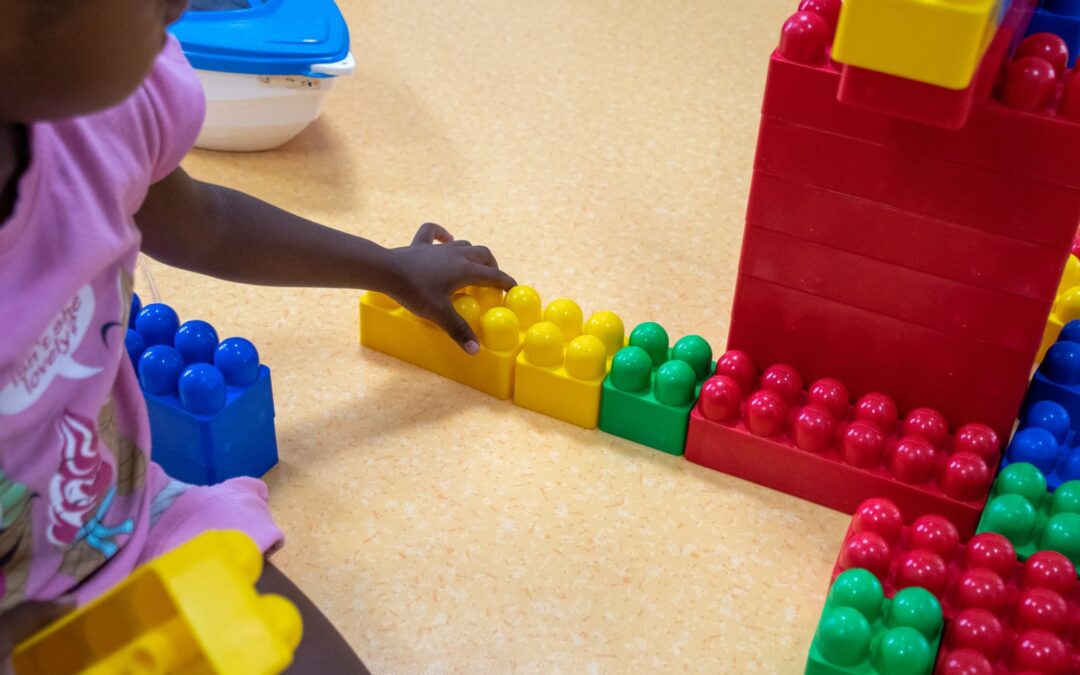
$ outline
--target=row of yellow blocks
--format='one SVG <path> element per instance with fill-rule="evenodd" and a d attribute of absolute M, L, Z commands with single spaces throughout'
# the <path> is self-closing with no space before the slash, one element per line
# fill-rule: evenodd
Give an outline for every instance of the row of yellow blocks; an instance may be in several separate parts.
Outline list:
<path fill-rule="evenodd" d="M 586 321 L 579 305 L 570 299 L 557 299 L 543 308 L 539 294 L 531 287 L 517 286 L 504 294 L 498 289 L 469 287 L 453 297 L 454 307 L 476 332 L 480 343 L 479 354 L 468 355 L 436 325 L 410 313 L 386 295 L 368 291 L 360 300 L 361 344 L 408 362 L 501 399 L 513 399 L 516 404 L 588 429 L 597 427 L 602 386 L 616 352 L 626 345 L 625 326 L 616 314 L 606 311 L 596 312 Z"/>

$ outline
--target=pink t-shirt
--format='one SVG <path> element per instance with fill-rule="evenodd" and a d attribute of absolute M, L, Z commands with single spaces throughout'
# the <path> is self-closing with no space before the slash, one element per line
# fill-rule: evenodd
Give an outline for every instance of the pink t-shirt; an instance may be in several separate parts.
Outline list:
<path fill-rule="evenodd" d="M 150 459 L 150 436 L 146 407 L 124 345 L 140 236 L 133 220 L 152 184 L 170 175 L 193 144 L 203 120 L 205 105 L 199 84 L 175 40 L 170 38 L 148 79 L 127 101 L 107 111 L 60 122 L 34 124 L 30 130 L 30 165 L 20 179 L 14 214 L 0 226 L 0 517 L 0 613 L 27 599 L 51 599 L 70 592 L 83 602 L 108 589 L 142 563 L 208 529 L 231 528 L 246 530 L 266 551 L 280 543 L 281 535 L 268 515 L 266 487 L 258 480 L 240 479 L 209 488 L 194 488 L 173 482 Z"/>

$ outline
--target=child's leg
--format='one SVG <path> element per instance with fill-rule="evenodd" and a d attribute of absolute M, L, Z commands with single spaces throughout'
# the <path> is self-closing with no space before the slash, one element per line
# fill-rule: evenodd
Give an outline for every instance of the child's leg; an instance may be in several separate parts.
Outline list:
<path fill-rule="evenodd" d="M 303 636 L 292 665 L 287 673 L 291 675 L 324 674 L 357 674 L 368 675 L 369 672 L 335 627 L 289 578 L 268 561 L 257 586 L 260 593 L 273 593 L 286 597 L 295 604 L 301 613 L 303 624 Z"/>

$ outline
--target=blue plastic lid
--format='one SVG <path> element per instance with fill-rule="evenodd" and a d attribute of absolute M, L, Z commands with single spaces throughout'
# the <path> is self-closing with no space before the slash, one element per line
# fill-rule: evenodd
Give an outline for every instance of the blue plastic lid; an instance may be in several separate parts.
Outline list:
<path fill-rule="evenodd" d="M 348 58 L 350 45 L 348 28 L 334 0 L 195 0 L 192 7 L 169 29 L 179 40 L 190 62 L 196 69 L 235 73 L 266 75 L 302 75 L 320 77 L 326 75 L 312 70 L 313 66 L 340 62 Z"/>

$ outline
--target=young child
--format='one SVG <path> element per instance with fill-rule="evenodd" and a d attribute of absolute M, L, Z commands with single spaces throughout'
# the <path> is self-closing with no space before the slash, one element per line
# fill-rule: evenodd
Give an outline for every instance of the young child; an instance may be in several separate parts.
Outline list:
<path fill-rule="evenodd" d="M 192 487 L 172 481 L 150 460 L 149 429 L 143 398 L 123 346 L 138 250 L 174 266 L 245 283 L 375 289 L 389 294 L 411 310 L 438 323 L 470 354 L 479 349 L 474 333 L 449 303 L 452 291 L 473 283 L 506 289 L 515 284 L 486 248 L 455 240 L 439 225 L 423 225 L 409 246 L 392 249 L 309 222 L 242 193 L 193 180 L 178 165 L 198 134 L 205 106 L 199 86 L 177 43 L 164 31 L 185 9 L 187 0 L 0 0 L 0 191 L 0 495 L 0 665 L 17 642 L 70 607 L 101 594 L 141 564 L 208 529 L 233 528 L 245 531 L 269 553 L 283 538 L 269 516 L 265 484 L 248 478 L 209 487 Z M 306 630 L 294 666 L 294 672 L 363 672 L 363 666 L 326 619 L 278 570 L 268 564 L 259 587 L 290 597 L 302 610 Z"/>

